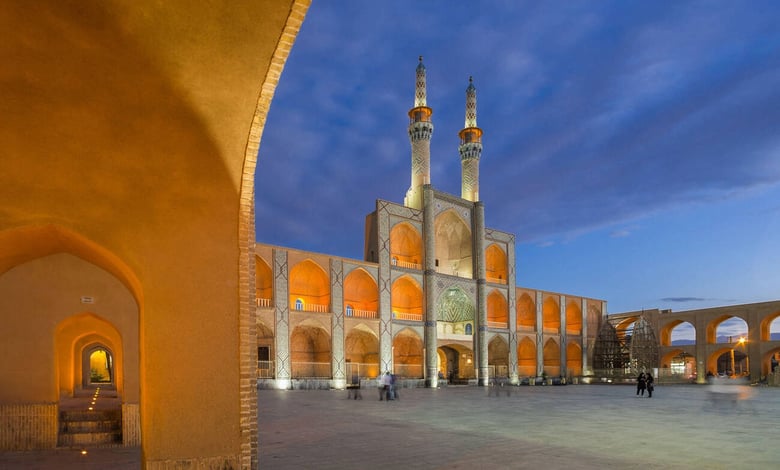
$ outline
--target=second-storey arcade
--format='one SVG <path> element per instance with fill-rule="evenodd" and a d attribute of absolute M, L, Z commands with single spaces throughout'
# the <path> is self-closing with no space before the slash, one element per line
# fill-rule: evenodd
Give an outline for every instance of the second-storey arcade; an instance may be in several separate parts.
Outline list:
<path fill-rule="evenodd" d="M 408 131 L 411 147 L 411 183 L 402 205 L 378 199 L 375 211 L 366 217 L 364 260 L 349 259 L 257 243 L 256 262 L 259 376 L 277 388 L 289 388 L 296 380 L 315 379 L 341 389 L 352 376 L 373 377 L 387 370 L 405 378 L 422 380 L 434 388 L 442 376 L 452 380 L 472 380 L 483 386 L 492 375 L 507 377 L 516 384 L 520 377 L 552 376 L 573 377 L 582 375 L 592 368 L 593 347 L 607 303 L 601 300 L 516 287 L 515 235 L 485 227 L 485 206 L 479 199 L 479 167 L 483 132 L 477 125 L 476 89 L 471 78 L 466 91 L 465 126 L 459 133 L 462 180 L 460 197 L 435 190 L 430 181 L 430 141 L 433 135 L 432 110 L 427 103 L 425 68 L 421 58 L 416 70 L 416 91 Z"/>

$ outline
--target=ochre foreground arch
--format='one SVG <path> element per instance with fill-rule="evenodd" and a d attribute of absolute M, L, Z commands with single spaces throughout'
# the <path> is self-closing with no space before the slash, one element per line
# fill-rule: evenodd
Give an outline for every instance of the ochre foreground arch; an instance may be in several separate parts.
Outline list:
<path fill-rule="evenodd" d="M 144 469 L 157 470 L 179 466 L 257 468 L 256 316 L 254 252 L 254 178 L 260 139 L 276 85 L 309 5 L 309 0 L 204 4 L 195 9 L 185 1 L 88 2 L 78 7 L 54 0 L 29 3 L 6 2 L 0 8 L 0 28 L 8 32 L 0 46 L 13 87 L 0 87 L 0 100 L 5 106 L 0 143 L 5 156 L 0 160 L 0 233 L 53 224 L 96 243 L 125 264 L 136 279 L 110 266 L 106 270 L 125 285 L 137 301 L 140 362 L 142 456 Z M 0 395 L 0 428 L 8 429 L 6 420 L 18 413 L 8 407 L 21 401 L 40 407 L 51 401 L 47 395 L 8 396 L 16 387 L 5 384 Z M 5 246 L 35 248 L 18 239 L 9 245 L 0 242 L 0 274 L 24 261 L 25 248 L 6 254 Z M 37 344 L 52 343 L 52 333 L 39 333 L 20 326 L 14 331 L 0 330 L 0 344 L 13 335 L 22 335 L 35 352 Z M 0 449 L 15 449 L 21 442 L 0 438 Z M 17 313 L 0 304 L 0 322 Z M 96 266 L 104 266 L 103 260 L 74 254 Z M 57 390 L 54 373 L 46 390 Z M 175 381 L 170 380 L 170 370 L 179 371 Z M 203 396 L 209 396 L 209 407 L 202 406 Z"/>

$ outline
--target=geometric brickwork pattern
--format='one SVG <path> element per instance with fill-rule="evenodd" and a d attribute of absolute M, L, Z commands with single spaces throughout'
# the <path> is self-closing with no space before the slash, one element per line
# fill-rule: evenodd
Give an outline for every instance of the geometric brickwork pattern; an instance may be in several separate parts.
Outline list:
<path fill-rule="evenodd" d="M 398 210 L 398 205 L 385 201 L 377 201 L 378 243 L 378 253 L 379 267 L 377 280 L 379 292 L 379 364 L 380 370 L 390 370 L 392 363 L 392 311 L 391 296 L 392 290 L 390 260 L 391 256 L 389 212 Z"/>
<path fill-rule="evenodd" d="M 559 303 L 560 333 L 560 340 L 559 344 L 561 345 L 560 350 L 560 367 L 561 375 L 566 375 L 567 353 L 566 344 L 567 346 L 566 321 L 567 321 L 566 314 L 566 297 L 561 294 Z"/>
<path fill-rule="evenodd" d="M 422 61 L 422 55 L 419 58 L 419 63 L 416 69 L 415 98 L 414 107 L 427 107 L 427 102 L 426 70 Z"/>
<path fill-rule="evenodd" d="M 274 250 L 273 255 L 274 269 L 273 267 L 274 279 L 274 299 L 276 299 L 276 319 L 275 344 L 276 356 L 275 360 L 276 372 L 276 379 L 291 379 L 291 368 L 289 350 L 289 311 L 288 290 L 289 274 L 287 256 L 286 250 Z"/>
<path fill-rule="evenodd" d="M 332 314 L 331 318 L 332 338 L 331 344 L 332 360 L 332 375 L 334 380 L 345 380 L 346 374 L 344 363 L 345 359 L 344 342 L 344 319 L 343 296 L 343 261 L 339 259 L 332 259 L 330 265 L 331 293 L 331 308 Z"/>
<path fill-rule="evenodd" d="M 430 151 L 430 139 L 433 129 L 433 125 L 428 122 L 419 122 L 410 125 L 410 135 L 421 138 L 418 140 L 416 139 L 411 141 L 412 155 L 412 171 L 414 175 L 430 175 L 430 169 L 429 157 Z M 421 184 L 426 184 L 429 182 L 422 180 Z"/>
<path fill-rule="evenodd" d="M 477 196 L 479 191 L 479 154 L 481 151 L 481 144 L 465 144 L 460 146 L 462 169 L 462 194 L 464 198 L 471 200 L 477 200 Z"/>
<path fill-rule="evenodd" d="M 451 209 L 455 211 L 463 220 L 464 224 L 468 227 L 472 227 L 471 212 L 472 204 L 464 204 L 463 200 L 443 193 L 435 192 L 435 196 L 436 200 L 435 205 L 435 214 L 438 218 L 438 215 Z"/>

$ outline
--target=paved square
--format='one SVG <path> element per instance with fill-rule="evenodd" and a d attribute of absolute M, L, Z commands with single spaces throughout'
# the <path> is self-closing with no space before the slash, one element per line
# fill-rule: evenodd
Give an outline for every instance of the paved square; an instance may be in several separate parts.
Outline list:
<path fill-rule="evenodd" d="M 512 396 L 489 396 L 483 387 L 454 387 L 438 389 L 403 389 L 399 401 L 378 401 L 376 389 L 363 390 L 363 401 L 346 400 L 347 391 L 259 391 L 260 468 L 287 469 L 316 468 L 433 468 L 438 469 L 465 468 L 664 468 L 752 469 L 780 467 L 780 388 L 745 388 L 753 398 L 739 400 L 734 408 L 729 400 L 712 401 L 710 386 L 658 386 L 652 399 L 635 397 L 635 387 L 618 385 L 512 387 Z"/>

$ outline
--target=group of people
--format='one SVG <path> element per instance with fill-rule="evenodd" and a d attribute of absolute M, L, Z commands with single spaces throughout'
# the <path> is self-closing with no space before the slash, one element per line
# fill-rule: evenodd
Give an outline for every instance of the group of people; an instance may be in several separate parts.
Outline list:
<path fill-rule="evenodd" d="M 399 399 L 399 394 L 396 385 L 396 376 L 388 371 L 377 376 L 377 383 L 380 401 L 387 400 L 387 401 Z M 351 383 L 346 386 L 348 393 L 347 399 L 362 400 L 360 378 L 358 374 L 352 374 Z"/>
<path fill-rule="evenodd" d="M 379 400 L 381 401 L 384 399 L 388 401 L 399 399 L 399 395 L 396 386 L 396 376 L 387 371 L 380 375 L 377 380 L 378 384 Z"/>
<path fill-rule="evenodd" d="M 641 372 L 637 379 L 637 391 L 636 395 L 643 397 L 646 389 L 648 394 L 647 397 L 651 399 L 654 388 L 654 380 L 653 375 L 649 373 Z"/>

